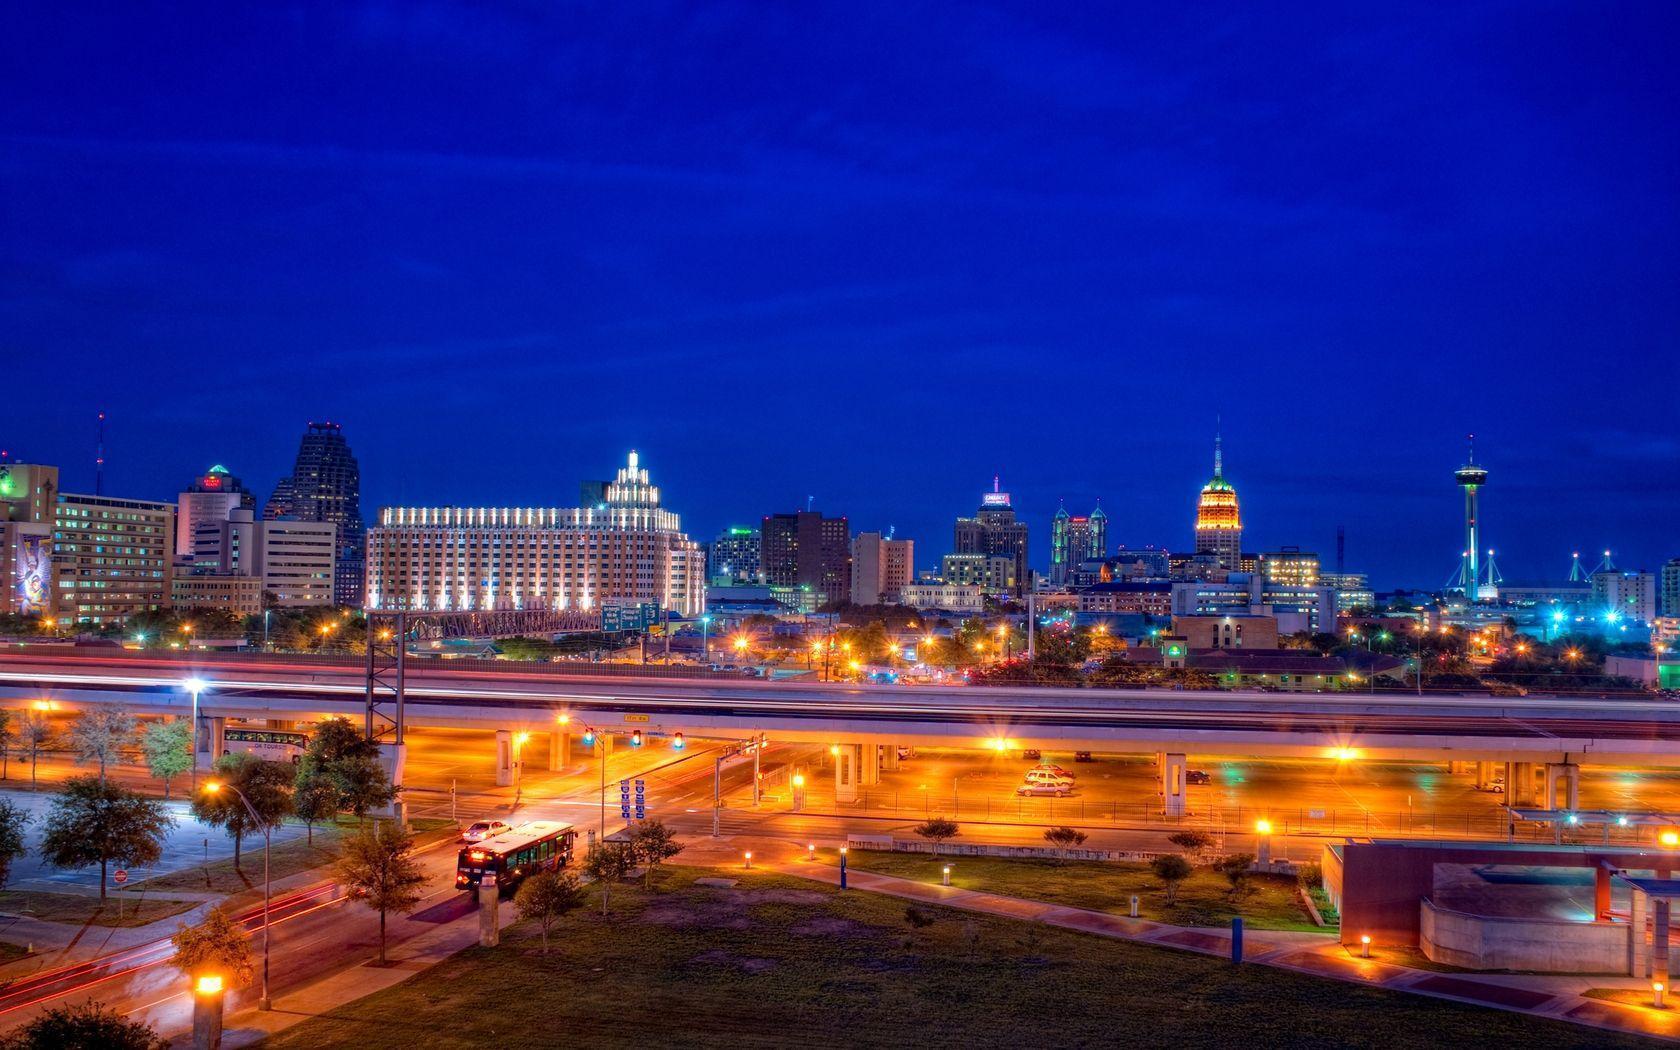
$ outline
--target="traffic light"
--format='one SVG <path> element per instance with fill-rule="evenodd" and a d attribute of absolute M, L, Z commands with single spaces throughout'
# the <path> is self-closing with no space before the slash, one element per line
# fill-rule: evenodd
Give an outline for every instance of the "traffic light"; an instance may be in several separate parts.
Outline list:
<path fill-rule="evenodd" d="M 643 736 L 641 730 L 636 730 L 631 734 L 630 743 L 632 747 L 640 747 L 643 743 Z"/>
<path fill-rule="evenodd" d="M 586 747 L 593 747 L 596 739 L 596 733 L 591 729 L 587 729 L 582 738 L 583 742 Z"/>
<path fill-rule="evenodd" d="M 678 732 L 673 735 L 672 746 L 674 750 L 682 750 L 686 746 L 682 732 Z"/>

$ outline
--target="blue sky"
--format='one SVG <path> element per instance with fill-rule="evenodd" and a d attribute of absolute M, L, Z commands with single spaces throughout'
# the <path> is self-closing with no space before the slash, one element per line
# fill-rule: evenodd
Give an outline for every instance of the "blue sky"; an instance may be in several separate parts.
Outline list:
<path fill-rule="evenodd" d="M 1680 8 L 1664 4 L 1462 4 L 1397 12 L 1360 5 L 1297 5 L 1282 13 L 1245 4 L 1056 10 L 1054 5 L 333 4 L 40 6 L 14 12 L 0 55 L 0 354 L 12 373 L 0 444 L 18 457 L 63 463 L 67 486 L 90 488 L 94 412 L 111 414 L 108 491 L 163 498 L 215 460 L 267 493 L 308 419 L 339 419 L 363 463 L 366 512 L 386 503 L 569 503 L 579 478 L 606 475 L 634 445 L 694 534 L 806 503 L 917 539 L 923 566 L 949 548 L 950 526 L 999 472 L 1034 529 L 1037 562 L 1059 497 L 1078 512 L 1102 497 L 1116 542 L 1182 546 L 1222 416 L 1229 474 L 1243 500 L 1251 549 L 1293 544 L 1329 554 L 1343 523 L 1350 567 L 1371 570 L 1379 586 L 1439 584 L 1457 559 L 1459 502 L 1450 480 L 1471 430 L 1492 473 L 1483 516 L 1509 577 L 1556 577 L 1573 549 L 1617 548 L 1619 563 L 1651 566 L 1680 553 L 1680 132 Z"/>

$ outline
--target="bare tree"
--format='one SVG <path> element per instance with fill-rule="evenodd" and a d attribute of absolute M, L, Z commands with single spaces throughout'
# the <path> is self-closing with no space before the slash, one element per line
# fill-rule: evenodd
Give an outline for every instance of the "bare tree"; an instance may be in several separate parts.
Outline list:
<path fill-rule="evenodd" d="M 20 749 L 28 754 L 31 768 L 31 786 L 33 791 L 37 784 L 37 764 L 39 754 L 51 739 L 53 730 L 50 722 L 42 712 L 27 709 L 19 719 L 18 736 Z"/>
<path fill-rule="evenodd" d="M 77 754 L 77 762 L 97 762 L 99 767 L 99 784 L 105 785 L 108 765 L 118 757 L 120 749 L 134 739 L 138 726 L 138 719 L 122 705 L 94 707 L 77 716 L 70 727 L 70 740 Z"/>

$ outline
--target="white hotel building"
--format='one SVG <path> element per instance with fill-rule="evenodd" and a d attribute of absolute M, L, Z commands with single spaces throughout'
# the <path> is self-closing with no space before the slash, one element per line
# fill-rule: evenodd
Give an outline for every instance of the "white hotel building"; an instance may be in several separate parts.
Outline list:
<path fill-rule="evenodd" d="M 705 610 L 705 558 L 698 545 L 680 531 L 679 515 L 659 507 L 660 495 L 633 450 L 597 506 L 570 508 L 394 507 L 381 510 L 379 522 L 367 535 L 368 609 L 471 610 L 523 609 L 592 610 L 605 603 L 653 603 L 677 616 L 698 616 Z"/>

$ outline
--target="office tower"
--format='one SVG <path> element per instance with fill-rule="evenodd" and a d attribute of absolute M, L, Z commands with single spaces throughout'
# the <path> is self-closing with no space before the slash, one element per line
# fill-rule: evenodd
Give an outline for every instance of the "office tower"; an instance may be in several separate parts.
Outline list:
<path fill-rule="evenodd" d="M 227 520 L 233 511 L 239 509 L 255 509 L 255 495 L 224 467 L 218 463 L 198 477 L 179 495 L 175 550 L 176 558 L 191 558 L 194 553 L 195 533 L 200 524 L 214 527 Z"/>
<path fill-rule="evenodd" d="M 602 504 L 577 508 L 530 507 L 387 507 L 368 536 L 368 603 L 370 608 L 422 610 L 591 610 L 613 603 L 653 604 L 678 616 L 700 616 L 705 606 L 705 562 L 699 546 L 681 531 L 679 515 L 661 506 L 661 494 L 632 450 L 626 464 L 601 492 Z"/>
<path fill-rule="evenodd" d="M 57 467 L 29 464 L 0 462 L 0 614 L 53 616 L 55 588 L 52 554 L 53 509 L 57 501 L 58 477 Z"/>
<path fill-rule="evenodd" d="M 254 614 L 266 607 L 315 607 L 333 605 L 338 528 L 332 523 L 285 519 L 257 521 L 249 508 L 233 508 L 220 522 L 200 521 L 196 525 L 192 562 L 177 565 L 172 588 L 172 603 L 177 609 L 211 607 L 224 608 L 237 614 Z"/>
<path fill-rule="evenodd" d="M 1680 556 L 1669 560 L 1660 571 L 1660 606 L 1662 615 L 1670 617 L 1680 617 Z"/>
<path fill-rule="evenodd" d="M 359 467 L 338 423 L 308 423 L 291 476 L 282 478 L 264 509 L 263 518 L 333 523 L 339 530 L 333 597 L 335 604 L 360 607 L 365 599 L 365 523 L 361 515 Z"/>
<path fill-rule="evenodd" d="M 750 527 L 732 526 L 712 540 L 707 549 L 708 580 L 714 585 L 725 586 L 761 583 L 763 578 L 760 567 L 761 538 L 758 530 Z"/>
<path fill-rule="evenodd" d="M 1211 555 L 1221 568 L 1240 572 L 1242 562 L 1241 551 L 1242 525 L 1237 495 L 1222 473 L 1222 436 L 1216 434 L 1213 476 L 1200 492 L 1195 525 L 1195 554 Z"/>
<path fill-rule="evenodd" d="M 846 517 L 829 518 L 810 510 L 765 516 L 761 522 L 761 548 L 760 567 L 766 583 L 775 586 L 795 586 L 807 588 L 821 596 L 824 603 L 846 602 L 851 596 L 850 525 Z"/>
<path fill-rule="evenodd" d="M 1072 582 L 1072 577 L 1083 562 L 1100 559 L 1106 556 L 1106 515 L 1099 503 L 1089 516 L 1073 516 L 1060 506 L 1052 522 L 1050 582 L 1058 586 L 1065 586 Z"/>
<path fill-rule="evenodd" d="M 1593 604 L 1614 619 L 1621 619 L 1635 623 L 1650 623 L 1657 615 L 1657 575 L 1648 571 L 1631 571 L 1612 569 L 1605 569 L 1592 573 L 1591 580 Z"/>
<path fill-rule="evenodd" d="M 91 625 L 120 623 L 137 613 L 170 608 L 176 506 L 172 503 L 59 493 L 53 509 L 53 566 L 56 579 L 55 614 L 62 620 Z"/>
<path fill-rule="evenodd" d="M 852 574 L 851 601 L 858 605 L 892 604 L 901 601 L 903 588 L 914 581 L 913 554 L 913 541 L 888 538 L 877 532 L 858 533 L 852 540 Z"/>
<path fill-rule="evenodd" d="M 1010 593 L 1021 595 L 1031 586 L 1027 560 L 1028 525 L 1017 520 L 1009 494 L 1001 490 L 999 480 L 995 475 L 992 491 L 984 494 L 975 516 L 956 519 L 954 530 L 954 553 L 961 555 L 987 555 L 1008 557 L 1014 561 L 1014 583 Z"/>
<path fill-rule="evenodd" d="M 1285 546 L 1278 551 L 1262 554 L 1260 558 L 1260 571 L 1268 581 L 1284 584 L 1302 586 L 1316 586 L 1320 581 L 1320 562 L 1316 553 L 1300 551 L 1299 547 Z"/>

